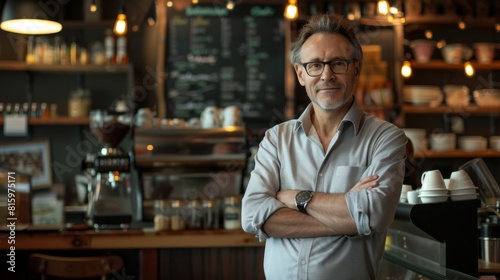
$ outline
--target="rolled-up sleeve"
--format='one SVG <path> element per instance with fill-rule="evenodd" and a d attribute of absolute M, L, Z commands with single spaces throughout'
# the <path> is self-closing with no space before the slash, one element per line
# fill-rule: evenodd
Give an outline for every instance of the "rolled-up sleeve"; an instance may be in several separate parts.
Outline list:
<path fill-rule="evenodd" d="M 362 177 L 375 174 L 379 176 L 379 185 L 371 190 L 362 190 L 346 193 L 346 200 L 350 214 L 356 224 L 358 232 L 357 237 L 371 234 L 373 231 L 378 232 L 385 231 L 392 222 L 394 217 L 395 210 L 398 204 L 404 175 L 404 163 L 406 155 L 406 137 L 402 130 L 394 130 L 383 133 L 375 146 L 371 163 L 365 171 Z"/>
<path fill-rule="evenodd" d="M 255 167 L 251 174 L 249 182 L 245 191 L 242 204 L 242 227 L 244 231 L 251 233 L 255 233 L 261 242 L 269 238 L 262 230 L 262 226 L 269 217 L 277 210 L 285 206 L 276 199 L 276 194 L 280 187 L 279 174 L 280 164 L 277 158 L 277 149 L 276 140 L 277 132 L 275 127 L 266 132 L 266 135 L 259 145 L 259 149 L 255 157 Z"/>

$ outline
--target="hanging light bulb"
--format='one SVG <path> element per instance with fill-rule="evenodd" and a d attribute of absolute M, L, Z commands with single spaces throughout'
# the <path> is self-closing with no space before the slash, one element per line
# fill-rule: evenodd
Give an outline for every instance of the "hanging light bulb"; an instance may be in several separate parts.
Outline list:
<path fill-rule="evenodd" d="M 166 3 L 167 7 L 172 7 L 173 5 L 173 1 L 167 1 L 167 5 Z"/>
<path fill-rule="evenodd" d="M 198 4 L 199 1 L 197 0 L 192 0 L 193 5 L 194 4 Z"/>
<path fill-rule="evenodd" d="M 500 34 L 500 22 L 498 22 L 495 24 L 495 28 L 496 32 L 499 32 Z"/>
<path fill-rule="evenodd" d="M 464 30 L 466 28 L 466 24 L 464 20 L 460 20 L 458 23 L 458 27 L 460 30 Z"/>
<path fill-rule="evenodd" d="M 431 40 L 433 36 L 433 32 L 430 30 L 426 30 L 425 33 L 425 38 L 430 40 L 430 38 Z"/>
<path fill-rule="evenodd" d="M 94 13 L 97 11 L 97 7 L 96 2 L 95 0 L 92 0 L 90 6 L 90 10 L 93 14 Z"/>
<path fill-rule="evenodd" d="M 233 10 L 234 8 L 234 2 L 232 0 L 228 0 L 228 2 L 226 4 L 226 9 L 229 10 Z"/>
<path fill-rule="evenodd" d="M 379 0 L 377 4 L 377 9 L 379 14 L 383 15 L 387 15 L 389 12 L 389 10 L 390 6 L 388 1 L 386 0 Z"/>
<path fill-rule="evenodd" d="M 473 66 L 470 61 L 468 61 L 464 63 L 464 70 L 467 77 L 471 77 L 474 76 L 475 72 L 475 70 Z"/>
<path fill-rule="evenodd" d="M 118 35 L 125 35 L 127 32 L 127 20 L 124 7 L 123 4 L 119 11 L 117 18 L 115 22 L 114 29 L 113 29 L 115 34 Z"/>
<path fill-rule="evenodd" d="M 298 17 L 298 8 L 296 4 L 296 0 L 288 0 L 288 2 L 285 8 L 284 15 L 285 18 L 291 20 L 296 20 Z"/>
<path fill-rule="evenodd" d="M 411 64 L 409 61 L 404 61 L 401 70 L 401 74 L 404 78 L 408 78 L 412 75 L 412 71 Z"/>

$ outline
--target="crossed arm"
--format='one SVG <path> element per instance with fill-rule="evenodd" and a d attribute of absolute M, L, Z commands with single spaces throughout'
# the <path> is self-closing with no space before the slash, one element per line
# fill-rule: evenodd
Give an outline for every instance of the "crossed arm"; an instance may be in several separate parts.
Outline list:
<path fill-rule="evenodd" d="M 296 238 L 313 237 L 333 235 L 353 235 L 357 234 L 356 224 L 350 215 L 345 198 L 345 194 L 313 193 L 312 199 L 307 206 L 307 215 L 298 211 L 295 204 L 295 196 L 300 190 L 284 190 L 277 193 L 277 199 L 288 207 L 276 211 L 269 217 L 263 225 L 263 229 L 269 236 L 281 238 Z M 349 192 L 365 189 L 371 189 L 378 186 L 378 175 L 371 175 L 360 180 Z"/>

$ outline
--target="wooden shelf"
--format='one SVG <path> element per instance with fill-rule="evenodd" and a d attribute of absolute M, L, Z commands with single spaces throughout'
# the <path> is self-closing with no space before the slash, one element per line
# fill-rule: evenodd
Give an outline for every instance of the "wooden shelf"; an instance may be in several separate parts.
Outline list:
<path fill-rule="evenodd" d="M 81 117 L 77 118 L 71 117 L 56 117 L 54 118 L 29 118 L 28 121 L 28 125 L 88 125 L 89 123 L 89 118 L 87 117 Z M 2 125 L 4 121 L 2 116 L 1 118 L 0 116 L 0 125 Z"/>
<path fill-rule="evenodd" d="M 87 73 L 126 73 L 130 70 L 131 66 L 130 64 L 122 64 L 100 65 L 59 65 L 37 64 L 26 64 L 25 62 L 13 61 L 0 61 L 0 71 L 23 71 L 46 72 L 59 72 L 63 73 L 67 72 L 74 73 L 82 72 Z"/>
<path fill-rule="evenodd" d="M 469 28 L 471 27 L 484 28 L 494 28 L 497 21 L 496 17 L 479 18 L 467 17 L 463 18 L 456 15 L 425 15 L 421 16 L 405 16 L 405 25 L 415 24 L 438 25 L 452 25 L 456 26 L 460 20 L 464 20 Z"/>
<path fill-rule="evenodd" d="M 472 105 L 468 106 L 453 107 L 449 106 L 439 106 L 435 107 L 423 106 L 418 106 L 404 105 L 403 108 L 404 113 L 417 114 L 455 114 L 478 115 L 499 114 L 500 110 L 496 107 L 481 107 Z"/>
<path fill-rule="evenodd" d="M 411 61 L 411 67 L 414 69 L 440 70 L 459 70 L 464 71 L 464 63 L 460 63 L 456 64 L 448 63 L 443 60 L 431 60 L 430 62 L 424 63 L 420 63 L 415 61 Z M 477 70 L 500 70 L 500 61 L 494 61 L 488 64 L 481 64 L 474 61 L 471 61 L 472 66 Z"/>
<path fill-rule="evenodd" d="M 500 157 L 500 151 L 493 150 L 489 150 L 470 152 L 461 150 L 445 151 L 421 150 L 415 151 L 415 158 L 465 158 L 488 157 Z"/>

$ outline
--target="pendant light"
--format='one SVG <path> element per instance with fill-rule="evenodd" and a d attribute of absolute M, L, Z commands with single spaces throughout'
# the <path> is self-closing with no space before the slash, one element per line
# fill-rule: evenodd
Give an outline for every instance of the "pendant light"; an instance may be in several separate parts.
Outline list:
<path fill-rule="evenodd" d="M 296 20 L 298 17 L 298 13 L 297 0 L 288 0 L 288 2 L 285 8 L 284 15 L 285 18 L 289 20 Z"/>
<path fill-rule="evenodd" d="M 57 33 L 62 30 L 62 25 L 57 20 L 58 13 L 63 7 L 60 5 L 56 4 L 49 6 L 45 5 L 42 1 L 32 0 L 7 0 L 4 5 L 1 18 L 0 28 L 6 31 L 15 33 L 36 35 Z"/>
<path fill-rule="evenodd" d="M 123 2 L 124 2 L 123 0 L 119 10 L 117 18 L 115 22 L 113 30 L 115 34 L 119 36 L 126 35 L 127 33 L 127 27 L 128 23 L 127 22 L 127 18 L 125 12 L 125 6 Z"/>

